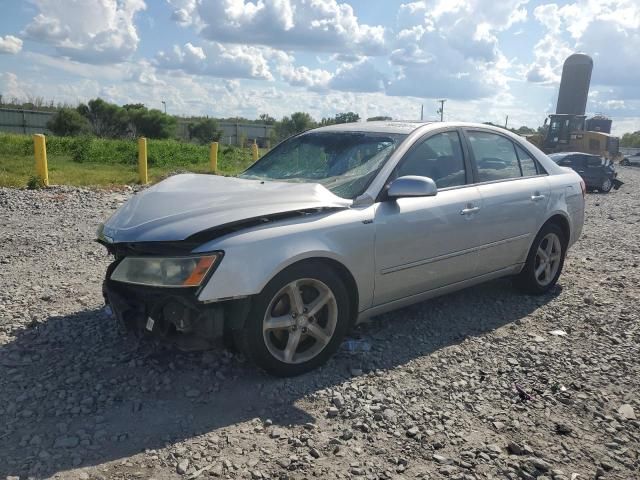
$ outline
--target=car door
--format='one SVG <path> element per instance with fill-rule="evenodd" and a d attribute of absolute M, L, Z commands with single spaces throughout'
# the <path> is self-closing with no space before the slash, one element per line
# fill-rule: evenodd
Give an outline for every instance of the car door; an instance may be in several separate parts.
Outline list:
<path fill-rule="evenodd" d="M 477 223 L 476 215 L 480 205 L 480 196 L 476 187 L 469 184 L 471 180 L 470 165 L 464 154 L 459 133 L 455 129 L 428 135 L 417 142 L 400 161 L 389 180 L 408 175 L 432 177 L 439 189 L 435 196 L 383 200 L 376 206 L 375 221 L 376 229 L 375 252 L 375 263 L 376 267 L 374 304 L 379 305 L 463 280 L 474 275 L 477 257 L 474 230 Z"/>
<path fill-rule="evenodd" d="M 570 163 L 567 165 L 575 171 L 586 181 L 585 174 L 586 176 L 586 162 L 583 155 L 579 154 L 572 154 L 568 159 Z"/>
<path fill-rule="evenodd" d="M 597 156 L 589 155 L 583 155 L 585 162 L 584 170 L 585 170 L 584 178 L 586 183 L 595 186 L 601 186 L 603 182 L 604 178 L 604 173 L 603 162 L 601 158 Z"/>
<path fill-rule="evenodd" d="M 482 246 L 476 271 L 478 275 L 494 272 L 524 262 L 530 244 L 543 222 L 550 193 L 550 188 L 544 171 L 532 155 L 524 148 L 506 136 L 493 132 L 478 130 L 465 130 L 465 135 L 473 163 L 474 175 L 482 201 L 482 207 L 478 214 L 478 226 L 474 233 Z"/>

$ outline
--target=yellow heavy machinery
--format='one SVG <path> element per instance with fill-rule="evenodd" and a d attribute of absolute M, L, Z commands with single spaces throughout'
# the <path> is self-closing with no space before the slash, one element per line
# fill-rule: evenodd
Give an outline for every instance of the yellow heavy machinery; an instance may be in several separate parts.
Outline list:
<path fill-rule="evenodd" d="M 585 113 L 593 64 L 592 58 L 585 54 L 576 53 L 568 57 L 564 63 L 556 111 L 545 120 L 546 131 L 545 135 L 536 134 L 525 137 L 532 143 L 542 149 L 545 153 L 568 152 L 579 152 L 597 155 L 612 161 L 620 161 L 623 157 L 619 151 L 619 138 L 610 134 L 612 121 L 604 116 L 600 115 L 587 119 Z"/>

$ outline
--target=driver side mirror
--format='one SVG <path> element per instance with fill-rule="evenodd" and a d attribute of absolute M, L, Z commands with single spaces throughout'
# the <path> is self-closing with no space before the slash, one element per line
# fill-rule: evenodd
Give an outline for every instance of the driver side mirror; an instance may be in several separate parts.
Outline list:
<path fill-rule="evenodd" d="M 389 186 L 387 192 L 388 198 L 419 197 L 428 196 L 435 196 L 437 193 L 437 187 L 435 181 L 428 177 L 418 176 L 402 176 L 393 181 Z"/>

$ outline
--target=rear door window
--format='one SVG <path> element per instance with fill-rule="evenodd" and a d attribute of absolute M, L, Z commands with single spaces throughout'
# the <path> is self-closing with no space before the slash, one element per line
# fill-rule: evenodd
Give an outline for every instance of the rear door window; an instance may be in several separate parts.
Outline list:
<path fill-rule="evenodd" d="M 572 158 L 572 167 L 575 169 L 584 169 L 586 166 L 586 161 L 583 155 L 573 155 Z"/>
<path fill-rule="evenodd" d="M 508 139 L 500 135 L 492 133 L 477 131 L 468 131 L 467 136 L 474 156 L 478 171 L 478 181 L 483 182 L 517 178 L 522 176 L 514 144 Z"/>
<path fill-rule="evenodd" d="M 596 168 L 602 166 L 602 159 L 598 157 L 587 157 L 587 166 L 591 168 Z"/>

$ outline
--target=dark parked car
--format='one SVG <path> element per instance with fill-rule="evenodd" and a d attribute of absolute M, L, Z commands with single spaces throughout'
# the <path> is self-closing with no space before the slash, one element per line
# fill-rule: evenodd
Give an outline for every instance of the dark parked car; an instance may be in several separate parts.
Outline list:
<path fill-rule="evenodd" d="M 630 165 L 640 166 L 640 151 L 634 154 L 630 155 L 624 157 L 620 164 L 626 166 L 632 166 Z"/>
<path fill-rule="evenodd" d="M 557 165 L 569 167 L 578 173 L 583 179 L 588 190 L 597 190 L 603 193 L 607 193 L 613 188 L 617 190 L 623 183 L 616 179 L 617 173 L 612 162 L 599 156 L 577 152 L 564 152 L 548 155 Z"/>

